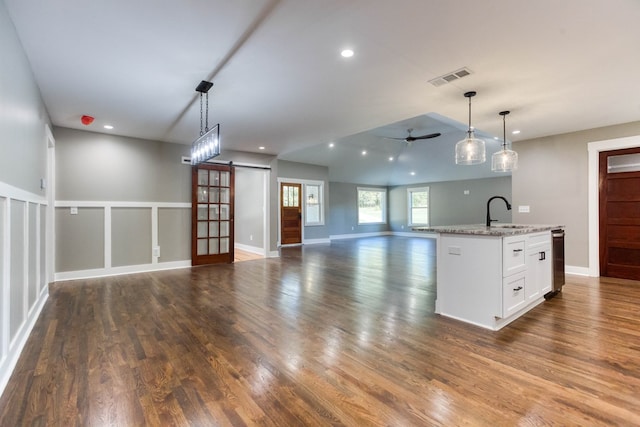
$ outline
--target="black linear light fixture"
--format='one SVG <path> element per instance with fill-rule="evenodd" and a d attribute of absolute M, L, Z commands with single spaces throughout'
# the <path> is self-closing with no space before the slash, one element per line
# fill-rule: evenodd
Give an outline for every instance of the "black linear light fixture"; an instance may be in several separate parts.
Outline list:
<path fill-rule="evenodd" d="M 200 136 L 191 144 L 191 164 L 196 165 L 220 155 L 220 125 L 217 124 L 209 130 L 208 119 L 209 104 L 208 101 L 208 93 L 214 83 L 202 80 L 195 90 L 200 93 Z M 206 113 L 203 112 L 203 100 L 206 105 Z"/>

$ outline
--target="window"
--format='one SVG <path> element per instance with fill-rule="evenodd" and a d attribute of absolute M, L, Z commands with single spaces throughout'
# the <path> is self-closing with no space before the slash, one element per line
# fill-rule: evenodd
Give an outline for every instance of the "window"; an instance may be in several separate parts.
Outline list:
<path fill-rule="evenodd" d="M 429 225 L 429 187 L 424 187 L 420 188 L 407 188 L 408 196 L 408 225 Z"/>
<path fill-rule="evenodd" d="M 386 223 L 386 189 L 374 188 L 365 188 L 357 187 L 358 197 L 358 224 L 382 224 Z"/>
<path fill-rule="evenodd" d="M 323 214 L 322 191 L 322 184 L 305 184 L 305 198 L 304 202 L 305 212 L 305 225 L 323 225 Z"/>

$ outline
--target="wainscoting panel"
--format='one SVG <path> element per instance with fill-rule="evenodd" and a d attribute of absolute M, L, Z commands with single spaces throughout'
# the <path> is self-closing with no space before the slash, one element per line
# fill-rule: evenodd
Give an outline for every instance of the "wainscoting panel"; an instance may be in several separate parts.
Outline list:
<path fill-rule="evenodd" d="M 46 241 L 45 237 L 46 209 L 47 203 L 45 198 L 0 182 L 0 395 L 4 389 L 33 327 L 48 296 L 48 287 L 46 281 Z"/>

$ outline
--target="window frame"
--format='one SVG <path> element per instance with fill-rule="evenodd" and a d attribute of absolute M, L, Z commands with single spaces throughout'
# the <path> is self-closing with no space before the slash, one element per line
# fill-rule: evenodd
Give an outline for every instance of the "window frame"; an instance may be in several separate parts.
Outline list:
<path fill-rule="evenodd" d="M 304 226 L 320 226 L 324 225 L 324 199 L 323 195 L 324 191 L 324 181 L 303 181 L 303 208 Z M 311 222 L 307 219 L 309 218 L 308 211 L 308 187 L 318 187 L 318 200 L 317 204 L 319 209 L 319 220 L 316 222 Z"/>
<path fill-rule="evenodd" d="M 357 187 L 356 203 L 357 217 L 357 225 L 375 225 L 388 224 L 387 204 L 388 196 L 388 189 L 384 187 Z M 382 195 L 381 205 L 382 209 L 382 222 L 364 222 L 361 220 L 360 207 L 360 192 L 372 192 L 381 193 Z"/>
<path fill-rule="evenodd" d="M 429 226 L 430 222 L 430 212 L 431 214 L 430 205 L 430 186 L 425 186 L 421 187 L 411 187 L 407 188 L 407 226 Z M 416 193 L 423 192 L 427 193 L 427 223 L 418 223 L 413 221 L 413 217 L 412 213 L 413 209 L 412 202 L 412 193 Z"/>

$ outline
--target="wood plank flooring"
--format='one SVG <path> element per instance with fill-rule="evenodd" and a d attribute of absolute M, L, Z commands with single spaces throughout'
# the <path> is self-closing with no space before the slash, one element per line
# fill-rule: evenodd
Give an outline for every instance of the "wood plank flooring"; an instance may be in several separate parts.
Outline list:
<path fill-rule="evenodd" d="M 337 241 L 330 245 L 284 248 L 281 258 L 53 284 L 49 299 L 0 402 L 0 426 L 213 426 L 217 425 L 314 426 L 332 425 L 381 426 L 640 425 L 640 282 L 569 277 L 562 293 L 496 333 L 435 315 L 435 244 L 427 238 L 379 237 Z"/>
<path fill-rule="evenodd" d="M 255 260 L 264 258 L 264 256 L 257 254 L 251 252 L 245 251 L 235 248 L 234 251 L 234 262 L 239 262 Z"/>

